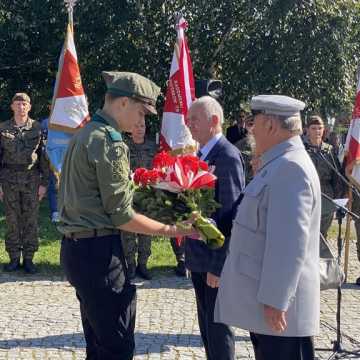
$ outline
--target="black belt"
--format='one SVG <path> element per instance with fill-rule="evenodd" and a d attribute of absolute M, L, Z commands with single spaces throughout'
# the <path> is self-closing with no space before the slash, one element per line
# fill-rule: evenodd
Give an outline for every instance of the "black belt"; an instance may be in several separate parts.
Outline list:
<path fill-rule="evenodd" d="M 64 233 L 65 238 L 72 239 L 78 239 L 96 237 L 106 236 L 109 235 L 120 234 L 120 230 L 116 229 L 88 229 L 90 230 L 86 230 L 75 232 Z"/>

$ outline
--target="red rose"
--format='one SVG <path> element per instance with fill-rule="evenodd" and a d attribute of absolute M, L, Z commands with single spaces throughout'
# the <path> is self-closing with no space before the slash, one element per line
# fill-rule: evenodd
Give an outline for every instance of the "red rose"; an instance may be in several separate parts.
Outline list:
<path fill-rule="evenodd" d="M 141 184 L 146 185 L 153 185 L 157 183 L 162 179 L 163 179 L 163 174 L 160 170 L 156 169 L 152 169 L 154 170 L 147 170 L 141 174 L 140 181 Z"/>
<path fill-rule="evenodd" d="M 149 182 L 154 184 L 158 182 L 161 179 L 162 175 L 161 171 L 157 170 L 158 169 L 153 169 L 148 172 Z"/>
<path fill-rule="evenodd" d="M 189 155 L 185 155 L 179 158 L 186 174 L 188 171 L 192 171 L 195 175 L 198 172 L 199 168 L 199 158 L 195 156 Z"/>
<path fill-rule="evenodd" d="M 138 185 L 143 183 L 141 181 L 142 176 L 147 170 L 148 169 L 142 168 L 137 168 L 134 173 L 133 179 L 135 183 L 136 184 Z"/>
<path fill-rule="evenodd" d="M 171 156 L 170 154 L 164 151 L 161 152 L 155 155 L 154 159 L 152 164 L 154 168 L 160 169 L 166 167 L 168 167 L 174 165 L 176 158 Z"/>

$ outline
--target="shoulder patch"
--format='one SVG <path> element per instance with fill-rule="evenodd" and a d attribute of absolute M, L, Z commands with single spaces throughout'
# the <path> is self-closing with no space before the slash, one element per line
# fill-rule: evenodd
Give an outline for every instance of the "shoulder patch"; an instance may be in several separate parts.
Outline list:
<path fill-rule="evenodd" d="M 122 137 L 121 133 L 117 131 L 112 129 L 113 130 L 109 130 L 109 134 L 111 139 L 112 139 L 113 142 L 118 142 L 123 140 Z"/>

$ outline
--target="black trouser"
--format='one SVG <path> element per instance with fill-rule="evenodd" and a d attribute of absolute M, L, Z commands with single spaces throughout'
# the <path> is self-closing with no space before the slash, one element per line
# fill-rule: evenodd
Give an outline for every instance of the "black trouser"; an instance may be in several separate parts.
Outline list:
<path fill-rule="evenodd" d="M 253 346 L 256 360 L 314 360 L 315 356 L 314 352 L 313 337 L 288 337 L 272 336 L 253 333 L 249 333 Z"/>
<path fill-rule="evenodd" d="M 136 288 L 128 280 L 126 274 L 126 267 L 120 238 L 118 234 L 114 235 L 74 240 L 66 238 L 63 239 L 61 249 L 61 262 L 68 280 L 75 289 L 80 303 L 80 309 L 86 345 L 87 360 L 129 360 L 133 358 L 135 345 L 134 338 L 136 307 Z"/>
<path fill-rule="evenodd" d="M 185 249 L 184 242 L 185 244 L 185 239 L 182 239 L 182 241 L 179 245 L 176 238 L 170 238 L 170 241 L 172 249 L 176 257 L 177 263 L 182 262 L 180 261 L 185 261 Z"/>
<path fill-rule="evenodd" d="M 214 322 L 214 310 L 218 289 L 209 287 L 206 283 L 206 273 L 191 272 L 191 276 L 194 287 L 196 298 L 199 327 L 202 339 L 205 348 L 206 354 L 208 360 L 234 360 L 234 348 L 235 346 L 233 333 L 230 327 L 224 324 Z"/>

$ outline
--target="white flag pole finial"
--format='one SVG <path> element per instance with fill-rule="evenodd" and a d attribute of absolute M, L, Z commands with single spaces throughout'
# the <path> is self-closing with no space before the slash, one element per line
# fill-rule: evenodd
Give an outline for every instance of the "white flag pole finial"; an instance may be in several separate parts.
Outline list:
<path fill-rule="evenodd" d="M 69 23 L 72 29 L 73 27 L 73 10 L 76 4 L 77 0 L 64 0 L 65 6 L 67 8 L 69 19 Z"/>
<path fill-rule="evenodd" d="M 64 0 L 65 5 L 68 10 L 68 11 L 72 11 L 77 1 L 78 0 Z"/>
<path fill-rule="evenodd" d="M 176 25 L 178 25 L 181 19 L 182 17 L 183 19 L 183 14 L 180 12 L 179 12 L 175 14 L 175 19 Z"/>

